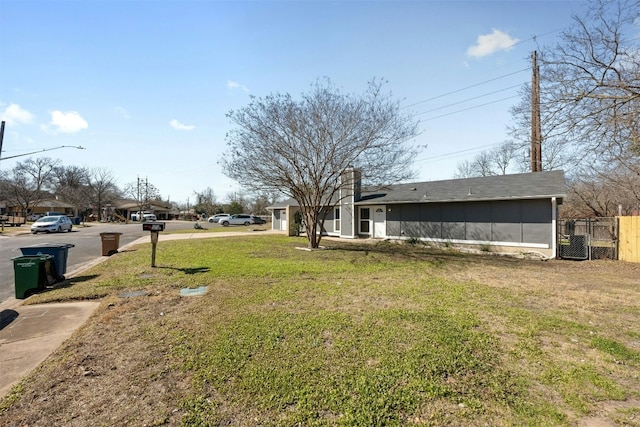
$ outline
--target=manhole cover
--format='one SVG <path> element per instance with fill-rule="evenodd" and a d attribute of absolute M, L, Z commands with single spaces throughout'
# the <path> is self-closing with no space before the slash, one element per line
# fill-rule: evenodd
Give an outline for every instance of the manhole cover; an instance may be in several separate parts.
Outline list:
<path fill-rule="evenodd" d="M 202 287 L 194 288 L 184 288 L 180 290 L 180 296 L 197 296 L 205 294 L 207 292 L 208 288 L 207 286 L 200 286 Z"/>
<path fill-rule="evenodd" d="M 143 296 L 148 296 L 150 292 L 144 291 L 127 291 L 129 292 L 124 292 L 117 295 L 121 298 L 127 298 Z"/>

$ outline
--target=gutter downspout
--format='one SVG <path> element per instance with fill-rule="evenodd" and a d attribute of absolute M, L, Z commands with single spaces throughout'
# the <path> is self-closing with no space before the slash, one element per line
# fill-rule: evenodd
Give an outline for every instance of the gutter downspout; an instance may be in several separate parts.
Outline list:
<path fill-rule="evenodd" d="M 552 246 L 551 244 L 552 249 L 552 253 L 549 259 L 555 259 L 557 256 L 557 238 L 558 234 L 557 227 L 557 201 L 556 197 L 551 197 L 552 213 Z"/>

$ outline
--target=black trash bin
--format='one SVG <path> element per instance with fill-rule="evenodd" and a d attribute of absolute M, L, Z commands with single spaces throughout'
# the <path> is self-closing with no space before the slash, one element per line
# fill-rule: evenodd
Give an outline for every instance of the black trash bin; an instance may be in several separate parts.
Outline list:
<path fill-rule="evenodd" d="M 55 265 L 52 255 L 44 254 L 39 255 L 31 255 L 12 258 L 14 265 L 15 297 L 22 300 L 38 290 L 42 290 L 47 286 L 56 282 L 57 278 L 57 273 L 55 270 Z"/>
<path fill-rule="evenodd" d="M 21 248 L 22 254 L 25 255 L 36 255 L 47 254 L 53 256 L 56 269 L 58 275 L 56 279 L 61 281 L 65 279 L 64 274 L 66 274 L 67 266 L 68 252 L 69 248 L 74 247 L 74 244 L 63 243 L 59 244 L 55 243 L 43 243 L 45 244 L 34 245 Z"/>

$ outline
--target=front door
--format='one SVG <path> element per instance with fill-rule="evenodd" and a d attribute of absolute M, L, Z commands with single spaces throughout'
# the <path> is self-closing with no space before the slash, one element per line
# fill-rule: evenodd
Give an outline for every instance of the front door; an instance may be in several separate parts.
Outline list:
<path fill-rule="evenodd" d="M 281 214 L 281 230 L 284 231 L 288 230 L 287 225 L 287 217 L 286 210 L 283 210 Z"/>
<path fill-rule="evenodd" d="M 386 237 L 386 212 L 384 206 L 372 206 L 373 212 L 373 238 L 382 238 Z"/>

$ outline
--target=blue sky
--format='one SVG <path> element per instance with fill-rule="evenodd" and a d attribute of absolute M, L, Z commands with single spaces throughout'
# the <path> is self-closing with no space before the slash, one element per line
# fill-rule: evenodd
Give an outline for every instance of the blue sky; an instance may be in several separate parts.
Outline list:
<path fill-rule="evenodd" d="M 530 54 L 538 45 L 555 45 L 561 30 L 572 24 L 572 15 L 584 11 L 585 1 L 344 1 L 90 0 L 0 0 L 0 119 L 6 121 L 2 158 L 62 146 L 81 146 L 87 149 L 61 148 L 37 154 L 61 160 L 64 165 L 110 168 L 121 188 L 140 177 L 154 184 L 165 198 L 183 204 L 195 201 L 194 193 L 211 187 L 220 202 L 242 187 L 222 175 L 218 162 L 226 147 L 225 134 L 232 126 L 225 114 L 248 104 L 251 96 L 261 97 L 278 92 L 299 95 L 319 78 L 326 77 L 345 92 L 362 93 L 373 77 L 388 80 L 387 89 L 420 120 L 420 136 L 413 142 L 423 147 L 414 164 L 420 180 L 452 179 L 458 163 L 507 139 L 506 128 L 510 120 L 509 107 L 518 101 L 516 87 L 530 81 Z M 5 170 L 28 157 L 0 161 L 0 168 Z"/>

